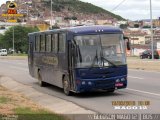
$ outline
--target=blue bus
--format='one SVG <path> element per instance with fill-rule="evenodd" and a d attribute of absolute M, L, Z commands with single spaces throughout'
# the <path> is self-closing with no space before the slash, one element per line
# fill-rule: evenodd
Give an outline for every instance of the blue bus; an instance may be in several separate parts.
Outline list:
<path fill-rule="evenodd" d="M 29 33 L 28 37 L 29 41 L 28 63 L 29 67 L 29 71 L 31 76 L 38 79 L 40 86 L 44 86 L 48 83 L 58 87 L 63 88 L 65 94 L 69 95 L 74 92 L 74 93 L 78 93 L 90 91 L 101 90 L 105 90 L 110 92 L 114 92 L 117 89 L 127 88 L 127 74 L 126 53 L 126 49 L 129 49 L 129 40 L 126 42 L 125 38 L 121 29 L 115 27 L 107 26 L 102 26 L 96 25 L 94 26 L 81 26 L 68 28 L 58 29 L 41 32 Z"/>

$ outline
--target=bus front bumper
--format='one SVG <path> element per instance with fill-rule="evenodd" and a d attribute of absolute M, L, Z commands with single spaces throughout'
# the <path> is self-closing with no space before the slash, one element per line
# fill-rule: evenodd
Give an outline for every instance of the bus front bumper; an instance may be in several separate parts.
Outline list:
<path fill-rule="evenodd" d="M 77 87 L 76 92 L 80 93 L 81 92 L 86 92 L 98 90 L 109 90 L 126 88 L 127 86 L 127 77 L 125 76 L 120 76 L 122 77 L 118 77 L 106 79 L 84 79 L 78 80 L 76 81 Z"/>

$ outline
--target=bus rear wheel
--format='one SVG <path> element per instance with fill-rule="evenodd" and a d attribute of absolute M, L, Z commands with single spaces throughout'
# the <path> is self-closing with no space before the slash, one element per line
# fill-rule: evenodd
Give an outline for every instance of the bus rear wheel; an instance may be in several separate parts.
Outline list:
<path fill-rule="evenodd" d="M 69 81 L 69 77 L 67 76 L 66 75 L 63 79 L 63 88 L 65 95 L 70 96 L 71 94 Z"/>
<path fill-rule="evenodd" d="M 46 85 L 46 83 L 42 81 L 42 79 L 41 74 L 39 69 L 38 74 L 38 83 L 41 87 L 45 87 Z"/>

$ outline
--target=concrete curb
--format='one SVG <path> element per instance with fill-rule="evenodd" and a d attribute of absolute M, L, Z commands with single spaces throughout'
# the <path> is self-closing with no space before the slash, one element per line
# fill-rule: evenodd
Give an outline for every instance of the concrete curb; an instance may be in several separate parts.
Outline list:
<path fill-rule="evenodd" d="M 25 85 L 15 81 L 8 77 L 1 76 L 0 79 L 0 85 L 1 85 L 12 91 L 14 91 L 16 92 L 24 95 L 36 103 L 49 110 L 55 112 L 53 113 L 62 114 L 93 114 L 96 112 L 89 110 L 88 110 L 77 105 L 71 102 L 66 101 L 62 99 L 58 98 L 54 96 L 51 96 L 47 94 L 42 93 L 36 90 L 31 86 Z"/>

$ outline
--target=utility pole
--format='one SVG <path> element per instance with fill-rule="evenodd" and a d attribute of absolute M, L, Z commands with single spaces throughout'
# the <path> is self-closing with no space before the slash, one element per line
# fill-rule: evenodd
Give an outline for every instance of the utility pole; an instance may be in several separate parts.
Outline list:
<path fill-rule="evenodd" d="M 151 47 L 152 55 L 152 59 L 154 59 L 154 49 L 153 36 L 153 25 L 152 12 L 152 1 L 150 0 L 150 17 L 151 31 Z"/>
<path fill-rule="evenodd" d="M 29 20 L 29 11 L 30 3 L 29 2 L 25 2 L 25 3 L 27 6 L 27 23 Z"/>
<path fill-rule="evenodd" d="M 53 8 L 52 4 L 53 6 L 53 1 L 51 0 L 51 21 L 50 26 L 52 30 L 52 15 Z"/>
<path fill-rule="evenodd" d="M 13 42 L 12 40 L 13 44 L 13 56 L 14 54 L 14 48 L 15 50 L 14 41 L 14 25 L 13 27 Z"/>
<path fill-rule="evenodd" d="M 27 22 L 29 22 L 29 6 L 27 2 Z"/>

